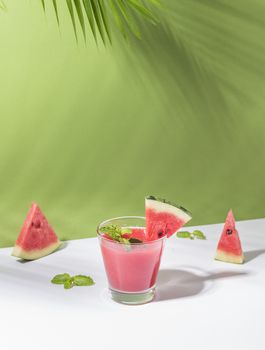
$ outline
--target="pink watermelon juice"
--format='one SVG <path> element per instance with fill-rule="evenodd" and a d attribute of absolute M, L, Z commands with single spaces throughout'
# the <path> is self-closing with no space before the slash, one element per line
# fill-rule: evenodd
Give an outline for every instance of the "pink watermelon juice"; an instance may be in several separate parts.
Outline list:
<path fill-rule="evenodd" d="M 111 240 L 106 237 L 101 237 L 101 250 L 110 288 L 118 291 L 127 292 L 139 292 L 150 289 L 155 285 L 160 264 L 160 261 L 162 253 L 164 240 L 162 239 L 150 242 L 138 243 L 130 244 L 130 246 Z M 137 229 L 137 235 L 132 234 L 132 237 L 139 239 L 143 237 L 144 229 Z"/>
<path fill-rule="evenodd" d="M 126 228 L 128 228 L 132 231 L 130 235 L 124 235 L 125 238 L 131 237 L 142 241 L 142 243 L 134 243 L 126 244 L 115 241 L 109 238 L 108 235 L 100 233 L 100 226 L 98 230 L 101 250 L 110 290 L 119 293 L 146 293 L 155 287 L 158 271 L 166 237 L 151 241 L 147 241 L 144 227 L 129 226 L 130 217 L 124 218 L 127 222 Z M 120 227 L 124 227 L 122 217 L 111 221 L 119 220 Z M 141 224 L 145 223 L 145 218 L 140 218 Z M 152 299 L 144 301 L 150 301 Z"/>

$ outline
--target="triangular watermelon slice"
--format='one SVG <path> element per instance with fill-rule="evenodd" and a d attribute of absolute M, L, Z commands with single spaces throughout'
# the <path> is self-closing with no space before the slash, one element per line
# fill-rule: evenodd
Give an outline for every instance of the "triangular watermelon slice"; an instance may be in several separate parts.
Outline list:
<path fill-rule="evenodd" d="M 60 245 L 61 243 L 52 228 L 49 224 L 46 218 L 36 203 L 33 203 L 28 213 L 16 242 L 16 244 L 13 250 L 12 255 L 26 260 L 32 260 L 40 258 L 49 254 L 56 250 Z"/>
<path fill-rule="evenodd" d="M 146 218 L 146 230 L 147 240 L 155 240 L 160 238 L 166 235 L 168 237 L 172 236 L 175 233 L 185 224 L 192 218 L 191 213 L 183 207 L 176 205 L 164 199 L 158 198 L 153 196 L 149 196 L 145 198 Z"/>
<path fill-rule="evenodd" d="M 240 239 L 237 231 L 235 225 L 235 220 L 231 209 L 228 213 L 224 227 L 218 244 L 217 251 L 215 257 L 216 260 L 232 263 L 236 263 L 240 264 L 244 262 L 244 256 L 242 251 Z"/>

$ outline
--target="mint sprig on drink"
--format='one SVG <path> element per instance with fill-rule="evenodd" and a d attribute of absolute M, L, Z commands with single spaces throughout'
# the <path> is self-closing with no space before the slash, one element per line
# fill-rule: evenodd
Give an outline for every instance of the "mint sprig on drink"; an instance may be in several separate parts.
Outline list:
<path fill-rule="evenodd" d="M 132 243 L 144 243 L 140 240 L 132 237 L 130 238 L 125 238 L 124 235 L 128 235 L 132 234 L 132 230 L 129 228 L 122 228 L 121 226 L 117 225 L 108 225 L 100 228 L 100 231 L 108 236 L 113 240 L 121 243 L 129 245 Z"/>
<path fill-rule="evenodd" d="M 198 239 L 202 240 L 206 240 L 206 237 L 202 231 L 198 230 L 197 230 L 192 231 L 194 232 L 184 231 L 177 232 L 176 236 L 179 238 L 188 238 L 194 240 L 195 238 Z"/>
<path fill-rule="evenodd" d="M 91 286 L 95 284 L 95 283 L 91 277 L 90 276 L 80 275 L 76 275 L 71 277 L 68 273 L 63 273 L 65 274 L 59 274 L 53 277 L 53 278 L 51 281 L 51 283 L 55 284 L 59 284 L 64 285 L 64 289 L 70 289 L 74 287 L 75 286 Z"/>
<path fill-rule="evenodd" d="M 136 238 L 132 237 L 133 238 L 129 238 L 129 242 L 132 243 L 142 243 L 144 242 Z"/>

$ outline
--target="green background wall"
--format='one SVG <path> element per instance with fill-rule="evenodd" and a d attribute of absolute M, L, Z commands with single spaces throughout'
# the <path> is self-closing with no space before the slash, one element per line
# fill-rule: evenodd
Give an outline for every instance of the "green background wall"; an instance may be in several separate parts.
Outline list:
<path fill-rule="evenodd" d="M 265 109 L 265 2 L 256 0 L 226 1 L 164 0 L 165 9 L 160 13 L 161 22 L 160 26 L 142 25 L 143 37 L 141 43 L 133 39 L 129 44 L 116 37 L 113 47 L 97 47 L 90 36 L 85 46 L 80 36 L 79 46 L 76 45 L 68 13 L 62 1 L 60 7 L 61 27 L 59 32 L 51 5 L 44 16 L 39 1 L 18 0 L 6 0 L 7 12 L 0 11 L 0 246 L 13 245 L 31 201 L 37 201 L 62 239 L 78 238 L 95 235 L 95 227 L 102 219 L 127 214 L 144 214 L 144 195 L 156 194 L 180 203 L 193 212 L 193 224 L 222 222 L 229 208 L 233 207 L 237 220 L 264 217 L 265 125 L 264 115 Z"/>

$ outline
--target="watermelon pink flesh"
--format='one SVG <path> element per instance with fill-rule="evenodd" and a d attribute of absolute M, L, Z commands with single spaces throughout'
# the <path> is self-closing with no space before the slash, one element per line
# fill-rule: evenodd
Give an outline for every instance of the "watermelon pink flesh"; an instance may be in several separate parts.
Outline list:
<path fill-rule="evenodd" d="M 228 213 L 224 227 L 218 244 L 215 259 L 227 262 L 238 263 L 242 263 L 244 259 L 240 239 L 237 231 L 235 225 L 235 220 L 231 209 Z"/>
<path fill-rule="evenodd" d="M 175 215 L 165 212 L 156 212 L 152 209 L 147 209 L 146 212 L 146 219 L 148 236 L 149 240 L 157 239 L 165 235 L 169 237 L 179 230 L 185 223 L 181 218 L 177 218 Z"/>
<path fill-rule="evenodd" d="M 134 238 L 139 240 L 143 242 L 146 240 L 145 228 L 137 227 L 126 227 L 130 229 L 131 229 L 131 233 L 126 233 L 121 236 L 126 239 Z M 104 234 L 104 237 L 111 240 L 113 239 L 106 234 Z"/>
<path fill-rule="evenodd" d="M 33 203 L 29 211 L 22 227 L 14 248 L 13 255 L 29 260 L 38 258 L 48 254 L 49 254 L 60 246 L 60 242 L 54 231 L 48 222 L 46 218 L 36 203 Z"/>
<path fill-rule="evenodd" d="M 133 238 L 137 239 L 141 241 L 145 241 L 146 240 L 145 229 L 143 228 L 132 228 L 132 232 L 129 238 Z"/>

